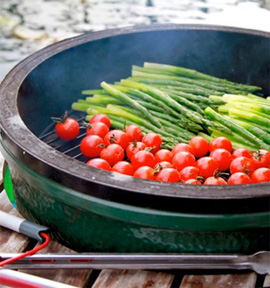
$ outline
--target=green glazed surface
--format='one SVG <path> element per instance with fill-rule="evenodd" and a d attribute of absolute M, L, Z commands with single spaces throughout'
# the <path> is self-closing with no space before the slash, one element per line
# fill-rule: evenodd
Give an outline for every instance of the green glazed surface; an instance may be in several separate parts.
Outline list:
<path fill-rule="evenodd" d="M 234 252 L 249 253 L 264 249 L 269 251 L 269 212 L 229 215 L 216 215 L 179 213 L 141 208 L 112 202 L 80 193 L 43 177 L 31 170 L 12 155 L 4 146 L 0 146 L 9 165 L 14 188 L 15 199 L 19 212 L 27 219 L 52 228 L 52 234 L 56 240 L 76 251 L 85 252 L 95 251 L 100 252 L 187 252 L 204 253 L 219 252 Z"/>

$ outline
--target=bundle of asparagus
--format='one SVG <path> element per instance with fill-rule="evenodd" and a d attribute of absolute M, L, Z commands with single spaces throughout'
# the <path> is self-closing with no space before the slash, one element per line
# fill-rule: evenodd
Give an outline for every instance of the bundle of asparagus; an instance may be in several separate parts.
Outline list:
<path fill-rule="evenodd" d="M 270 111 L 269 100 L 255 95 L 261 88 L 256 86 L 241 84 L 219 78 L 190 69 L 182 67 L 146 62 L 143 67 L 132 66 L 132 76 L 111 84 L 103 81 L 100 89 L 85 90 L 81 92 L 85 97 L 72 104 L 72 109 L 87 112 L 86 121 L 90 119 L 92 115 L 100 113 L 108 115 L 112 122 L 113 127 L 121 129 L 132 123 L 137 124 L 146 133 L 152 131 L 160 134 L 164 141 L 164 147 L 170 148 L 179 142 L 188 142 L 194 135 L 201 135 L 210 140 L 218 136 L 224 136 L 231 140 L 234 148 L 245 147 L 254 150 L 262 148 L 270 150 Z"/>

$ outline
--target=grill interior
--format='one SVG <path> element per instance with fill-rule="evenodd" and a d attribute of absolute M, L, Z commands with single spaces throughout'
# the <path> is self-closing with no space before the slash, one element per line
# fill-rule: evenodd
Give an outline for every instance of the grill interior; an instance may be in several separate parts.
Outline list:
<path fill-rule="evenodd" d="M 58 239 L 81 251 L 94 250 L 113 251 L 134 249 L 140 251 L 177 249 L 187 243 L 189 251 L 194 247 L 203 247 L 201 240 L 212 250 L 225 249 L 239 251 L 238 243 L 245 246 L 250 237 L 257 243 L 268 241 L 266 234 L 270 231 L 248 231 L 242 236 L 241 231 L 234 233 L 235 225 L 228 227 L 233 233 L 223 235 L 222 228 L 216 216 L 233 223 L 231 214 L 243 214 L 238 217 L 243 223 L 242 229 L 255 226 L 260 221 L 262 213 L 254 216 L 253 212 L 262 212 L 265 219 L 269 209 L 269 185 L 251 185 L 245 189 L 241 187 L 191 187 L 162 183 L 151 183 L 138 179 L 125 177 L 90 167 L 84 163 L 86 159 L 81 155 L 79 147 L 85 131 L 74 141 L 61 141 L 55 134 L 51 116 L 59 116 L 68 110 L 84 89 L 98 88 L 101 81 L 112 82 L 128 77 L 131 65 L 140 65 L 144 62 L 159 62 L 187 67 L 220 77 L 226 75 L 227 79 L 261 86 L 265 91 L 269 91 L 269 55 L 265 54 L 269 47 L 269 38 L 255 33 L 248 34 L 223 28 L 221 32 L 216 29 L 171 25 L 160 27 L 146 28 L 140 27 L 93 33 L 79 36 L 71 40 L 66 40 L 44 49 L 28 58 L 14 69 L 5 80 L 0 90 L 1 105 L 0 110 L 0 119 L 3 144 L 7 150 L 8 162 L 15 178 L 14 184 L 19 187 L 16 197 L 20 213 L 25 217 L 54 228 L 59 232 Z M 217 219 L 218 232 L 210 233 L 209 238 L 198 238 L 196 233 L 192 237 L 194 226 L 187 222 L 188 230 L 172 239 L 181 219 L 198 219 L 198 214 L 205 214 L 205 218 L 211 225 L 212 219 Z M 83 122 L 84 115 L 71 112 L 70 115 Z M 128 215 L 135 224 L 117 220 L 125 220 L 122 216 Z M 152 224 L 155 220 L 158 227 L 157 234 L 153 233 Z M 165 215 L 176 214 L 175 224 Z M 126 235 L 130 235 L 130 240 L 119 247 Z M 120 209 L 110 209 L 119 205 Z M 146 230 L 142 228 L 140 223 L 146 226 Z"/>
<path fill-rule="evenodd" d="M 189 212 L 194 209 L 194 212 L 205 213 L 223 213 L 227 212 L 236 213 L 247 213 L 251 208 L 252 212 L 264 211 L 268 210 L 269 205 L 268 202 L 260 198 L 254 198 L 252 201 L 252 205 L 251 207 L 249 199 L 231 200 L 222 201 L 222 206 L 216 204 L 214 205 L 210 204 L 212 200 L 201 200 L 200 204 L 190 199 L 181 199 L 179 203 L 177 200 L 163 197 L 162 203 L 171 210 L 178 211 L 180 207 L 182 212 Z M 86 163 L 89 159 L 83 155 L 80 150 L 80 142 L 86 135 L 86 130 L 82 128 L 76 139 L 70 141 L 66 141 L 59 138 L 55 132 L 55 123 L 52 121 L 42 132 L 38 138 L 48 145 L 62 153 L 76 160 Z M 76 119 L 81 125 L 85 120 L 86 113 L 82 112 L 70 110 L 68 112 L 69 117 Z M 152 198 L 148 204 L 157 209 L 161 209 L 160 204 L 152 202 Z M 132 199 L 133 204 L 141 205 L 140 200 Z M 115 195 L 112 199 L 122 202 L 123 198 L 120 200 Z M 147 206 L 148 200 L 144 195 L 144 205 Z M 133 196 L 129 194 L 129 199 L 133 198 Z M 63 117 L 64 114 L 60 116 Z"/>
<path fill-rule="evenodd" d="M 59 138 L 56 133 L 54 127 L 55 129 L 55 124 L 52 120 L 52 123 L 44 129 L 41 133 L 38 138 L 55 149 L 64 154 L 72 158 L 82 162 L 86 162 L 88 160 L 80 151 L 80 143 L 82 139 L 86 136 L 86 129 L 81 128 L 80 130 L 80 134 L 78 135 L 76 139 L 70 141 L 66 141 Z M 81 113 L 76 111 L 71 110 L 67 112 L 70 118 L 71 117 L 75 119 L 79 122 L 80 126 L 83 126 L 81 125 L 85 120 L 85 113 Z M 63 118 L 63 115 L 59 116 Z"/>
<path fill-rule="evenodd" d="M 110 173 L 82 165 L 88 160 L 80 153 L 80 142 L 85 134 L 85 130 L 73 141 L 64 141 L 58 138 L 54 131 L 54 124 L 50 117 L 59 117 L 66 110 L 70 110 L 71 105 L 81 94 L 81 90 L 100 88 L 100 83 L 104 80 L 109 83 L 128 77 L 132 64 L 141 66 L 144 61 L 184 66 L 220 77 L 226 75 L 227 79 L 244 83 L 251 83 L 262 87 L 268 93 L 269 57 L 264 52 L 269 48 L 269 38 L 254 33 L 248 34 L 241 31 L 225 30 L 220 31 L 213 29 L 173 26 L 166 28 L 136 28 L 125 30 L 90 33 L 48 48 L 27 59 L 9 76 L 12 80 L 6 92 L 1 94 L 4 103 L 8 103 L 7 107 L 1 109 L 0 117 L 4 127 L 14 136 L 11 143 L 4 143 L 16 152 L 15 156 L 39 174 L 76 191 L 112 201 L 147 207 L 173 211 L 201 211 L 211 213 L 224 211 L 243 212 L 269 209 L 269 202 L 265 201 L 265 195 L 269 190 L 269 186 L 261 185 L 266 191 L 260 187 L 248 187 L 244 192 L 242 187 L 233 187 L 233 189 L 215 189 L 211 187 L 181 187 L 165 183 L 147 183 L 137 178 L 127 182 Z M 71 116 L 83 122 L 85 113 L 70 111 Z M 57 150 L 66 157 L 56 157 L 48 147 Z M 13 122 L 19 110 L 20 126 Z M 256 198 L 241 199 L 251 194 Z M 42 141 L 36 141 L 37 136 L 48 145 L 42 145 Z M 11 117 L 8 108 L 13 108 Z M 22 149 L 29 153 L 23 154 Z M 22 135 L 22 129 L 26 132 Z M 256 197 L 258 191 L 260 197 Z M 19 75 L 15 75 L 16 70 Z M 258 201 L 261 205 L 256 205 Z"/>

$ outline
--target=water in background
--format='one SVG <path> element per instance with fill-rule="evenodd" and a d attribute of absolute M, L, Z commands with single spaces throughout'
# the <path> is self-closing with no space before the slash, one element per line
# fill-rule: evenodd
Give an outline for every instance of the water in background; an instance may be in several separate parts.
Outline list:
<path fill-rule="evenodd" d="M 125 0 L 37 0 L 33 1 L 21 0 L 0 0 L 0 81 L 4 77 L 13 66 L 26 57 L 36 51 L 48 45 L 63 39 L 86 32 L 135 25 L 146 25 L 160 23 L 190 23 L 211 24 L 240 27 L 266 31 L 270 31 L 270 0 L 253 1 L 235 0 Z"/>

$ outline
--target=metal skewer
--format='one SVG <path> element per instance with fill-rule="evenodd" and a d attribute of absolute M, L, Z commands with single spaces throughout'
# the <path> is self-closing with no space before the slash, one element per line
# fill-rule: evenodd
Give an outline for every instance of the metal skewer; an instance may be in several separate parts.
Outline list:
<path fill-rule="evenodd" d="M 5 268 L 12 269 L 60 269 L 76 268 L 80 269 L 84 268 L 95 269 L 104 269 L 108 268 L 115 269 L 236 269 L 240 270 L 247 269 L 252 270 L 259 274 L 265 274 L 270 273 L 270 252 L 266 251 L 262 251 L 251 255 L 209 255 L 205 254 L 201 255 L 195 254 L 114 254 L 103 254 L 105 253 L 96 254 L 38 254 L 26 257 L 13 263 L 6 265 Z M 0 255 L 0 260 L 5 260 L 18 254 L 13 253 L 11 254 L 5 253 Z"/>
<path fill-rule="evenodd" d="M 28 256 L 6 265 L 4 267 L 10 269 L 73 269 L 77 268 L 102 269 L 108 268 L 115 269 L 236 269 L 240 270 L 247 269 L 252 270 L 259 274 L 270 274 L 270 251 L 261 251 L 251 255 L 223 254 L 216 254 L 212 255 L 208 254 L 160 254 L 138 253 L 131 254 L 101 253 L 76 254 L 72 253 L 60 254 L 37 254 Z M 16 217 L 0 211 L 0 225 L 10 229 L 24 234 L 37 240 L 41 240 L 40 232 L 45 231 L 49 231 L 47 227 L 38 225 L 21 218 Z M 0 262 L 21 255 L 14 253 L 2 253 L 0 256 Z"/>

